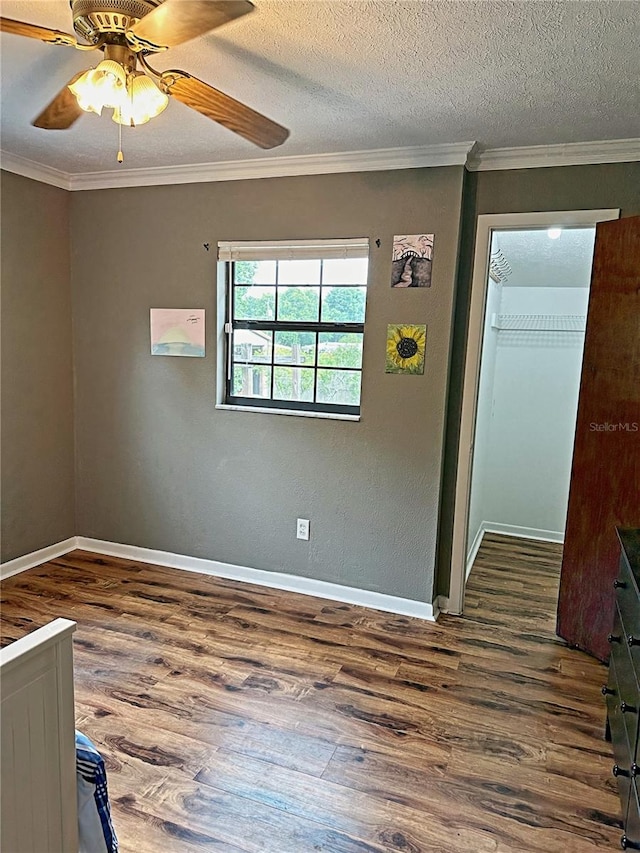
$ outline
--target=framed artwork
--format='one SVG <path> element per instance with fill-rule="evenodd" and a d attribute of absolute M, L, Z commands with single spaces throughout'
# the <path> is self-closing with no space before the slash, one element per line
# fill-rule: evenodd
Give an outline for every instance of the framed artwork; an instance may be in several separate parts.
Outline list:
<path fill-rule="evenodd" d="M 402 235 L 394 236 L 393 245 L 391 287 L 396 288 L 421 287 L 431 287 L 431 281 L 434 235 L 429 233 L 419 235 Z"/>
<path fill-rule="evenodd" d="M 424 371 L 427 327 L 423 325 L 400 325 L 392 324 L 387 326 L 386 360 L 385 373 L 404 374 L 423 375 Z"/>
<path fill-rule="evenodd" d="M 150 308 L 150 317 L 151 354 L 156 355 L 198 357 L 205 357 L 205 309 L 172 309 Z"/>

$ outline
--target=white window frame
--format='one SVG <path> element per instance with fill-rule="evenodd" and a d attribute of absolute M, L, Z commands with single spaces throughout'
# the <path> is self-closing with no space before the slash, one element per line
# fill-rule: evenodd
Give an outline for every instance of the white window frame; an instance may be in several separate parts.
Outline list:
<path fill-rule="evenodd" d="M 325 239 L 273 241 L 219 241 L 218 246 L 217 285 L 217 335 L 216 408 L 223 410 L 352 421 L 360 421 L 360 413 L 332 412 L 310 409 L 275 407 L 265 400 L 265 406 L 231 403 L 226 401 L 228 379 L 230 338 L 231 328 L 228 322 L 228 307 L 229 267 L 232 262 L 238 260 L 274 260 L 365 257 L 369 260 L 369 238 L 337 238 Z M 360 368 L 360 378 L 362 384 L 363 368 Z M 364 336 L 364 323 L 361 332 Z"/>

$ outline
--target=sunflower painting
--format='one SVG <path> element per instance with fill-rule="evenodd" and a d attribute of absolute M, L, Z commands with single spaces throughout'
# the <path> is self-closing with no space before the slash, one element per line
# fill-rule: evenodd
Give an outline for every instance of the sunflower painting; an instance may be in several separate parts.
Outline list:
<path fill-rule="evenodd" d="M 427 325 L 388 325 L 385 373 L 422 375 L 424 372 Z"/>

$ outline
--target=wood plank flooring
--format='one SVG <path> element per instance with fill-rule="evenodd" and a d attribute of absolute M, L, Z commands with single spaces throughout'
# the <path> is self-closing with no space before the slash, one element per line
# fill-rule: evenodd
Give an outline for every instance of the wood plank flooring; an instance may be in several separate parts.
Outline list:
<path fill-rule="evenodd" d="M 317 853 L 580 853 L 617 849 L 621 833 L 618 797 L 611 777 L 612 751 L 603 738 L 605 710 L 600 690 L 607 669 L 584 653 L 567 648 L 553 633 L 561 551 L 558 545 L 486 535 L 471 575 L 464 618 L 442 616 L 435 624 L 313 598 L 77 551 L 2 583 L 2 641 L 3 645 L 58 616 L 76 619 L 75 656 L 77 725 L 99 746 L 107 762 L 114 821 L 123 853 Z"/>

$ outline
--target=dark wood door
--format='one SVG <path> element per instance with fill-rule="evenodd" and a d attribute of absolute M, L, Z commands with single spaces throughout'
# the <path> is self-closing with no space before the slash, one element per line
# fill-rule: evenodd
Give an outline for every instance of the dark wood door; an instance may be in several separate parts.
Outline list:
<path fill-rule="evenodd" d="M 640 527 L 640 216 L 598 224 L 597 228 L 578 408 L 558 609 L 557 633 L 568 642 L 605 661 L 610 653 L 607 638 L 612 626 L 614 599 L 613 581 L 618 573 L 619 549 L 615 526 Z"/>

